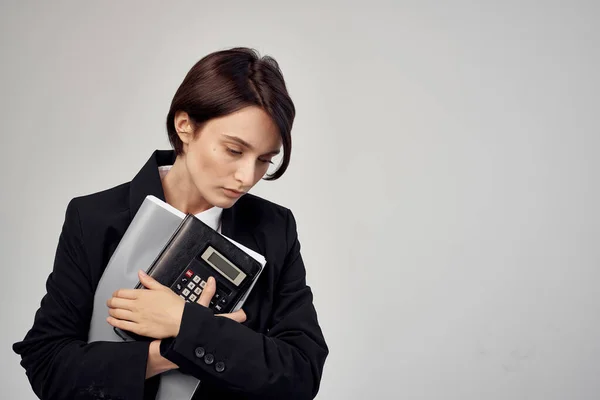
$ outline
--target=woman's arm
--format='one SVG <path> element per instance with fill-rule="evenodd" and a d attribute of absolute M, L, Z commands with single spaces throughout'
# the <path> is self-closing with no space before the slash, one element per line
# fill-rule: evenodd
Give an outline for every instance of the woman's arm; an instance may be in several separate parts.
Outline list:
<path fill-rule="evenodd" d="M 178 368 L 178 366 L 162 356 L 160 352 L 160 340 L 155 340 L 150 343 L 149 347 L 149 351 L 147 364 L 146 369 L 146 380 L 167 371 Z"/>
<path fill-rule="evenodd" d="M 204 381 L 227 390 L 240 392 L 253 398 L 268 399 L 312 399 L 318 391 L 324 363 L 329 351 L 317 320 L 317 315 L 312 303 L 312 293 L 305 280 L 305 269 L 300 253 L 300 245 L 297 238 L 296 225 L 292 214 L 288 210 L 287 239 L 288 246 L 284 269 L 275 292 L 276 297 L 272 318 L 273 324 L 265 336 L 229 319 L 214 316 L 212 311 L 198 304 L 189 303 L 185 305 L 179 333 L 175 338 L 162 340 L 161 349 L 164 356 L 180 366 L 183 372 L 189 373 Z"/>
<path fill-rule="evenodd" d="M 25 369 L 34 392 L 42 399 L 142 399 L 143 395 L 149 347 L 148 342 L 96 342 L 88 344 L 87 339 L 93 307 L 94 290 L 90 278 L 90 272 L 83 245 L 79 217 L 75 199 L 68 206 L 56 253 L 53 270 L 46 282 L 47 291 L 35 316 L 33 326 L 22 341 L 14 344 L 13 350 L 22 356 L 21 364 Z"/>

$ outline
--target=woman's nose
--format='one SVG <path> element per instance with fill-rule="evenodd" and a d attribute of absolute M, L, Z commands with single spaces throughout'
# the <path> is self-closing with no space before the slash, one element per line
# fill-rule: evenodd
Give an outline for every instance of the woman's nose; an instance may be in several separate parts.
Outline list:
<path fill-rule="evenodd" d="M 254 177 L 254 171 L 255 167 L 249 163 L 245 163 L 237 169 L 235 178 L 241 183 L 244 189 L 248 189 L 252 185 Z"/>

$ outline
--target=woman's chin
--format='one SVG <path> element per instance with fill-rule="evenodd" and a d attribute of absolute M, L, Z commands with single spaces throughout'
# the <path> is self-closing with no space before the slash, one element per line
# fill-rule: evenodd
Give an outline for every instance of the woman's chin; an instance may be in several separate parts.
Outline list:
<path fill-rule="evenodd" d="M 220 196 L 215 196 L 214 201 L 212 204 L 217 207 L 225 209 L 231 207 L 236 203 L 239 198 L 232 198 L 222 195 Z"/>

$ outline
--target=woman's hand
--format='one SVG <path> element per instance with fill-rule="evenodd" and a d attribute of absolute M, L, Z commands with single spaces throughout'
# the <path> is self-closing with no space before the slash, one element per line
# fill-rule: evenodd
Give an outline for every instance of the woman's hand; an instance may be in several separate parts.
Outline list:
<path fill-rule="evenodd" d="M 185 300 L 180 297 L 169 288 L 163 285 L 142 271 L 138 271 L 140 282 L 148 289 L 118 289 L 107 302 L 109 309 L 109 316 L 106 321 L 112 326 L 144 336 L 159 339 L 178 336 L 185 304 Z"/>
<path fill-rule="evenodd" d="M 178 336 L 185 304 L 185 300 L 171 290 L 143 272 L 139 271 L 139 279 L 146 289 L 118 289 L 107 302 L 109 309 L 109 316 L 106 321 L 112 326 L 144 336 L 159 339 Z M 210 277 L 197 302 L 205 307 L 209 306 L 210 302 L 216 291 L 216 283 L 213 277 Z M 247 317 L 244 311 L 241 309 L 233 313 L 215 315 L 217 316 L 229 318 L 239 323 L 245 322 Z"/>

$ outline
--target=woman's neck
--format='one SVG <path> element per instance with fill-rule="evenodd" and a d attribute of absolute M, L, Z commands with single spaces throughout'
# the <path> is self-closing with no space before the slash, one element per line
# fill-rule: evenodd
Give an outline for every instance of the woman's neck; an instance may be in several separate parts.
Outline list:
<path fill-rule="evenodd" d="M 190 176 L 185 164 L 185 160 L 179 155 L 173 165 L 166 175 L 162 180 L 162 184 L 166 202 L 184 213 L 197 214 L 213 207 L 213 205 L 209 204 L 199 193 Z"/>

